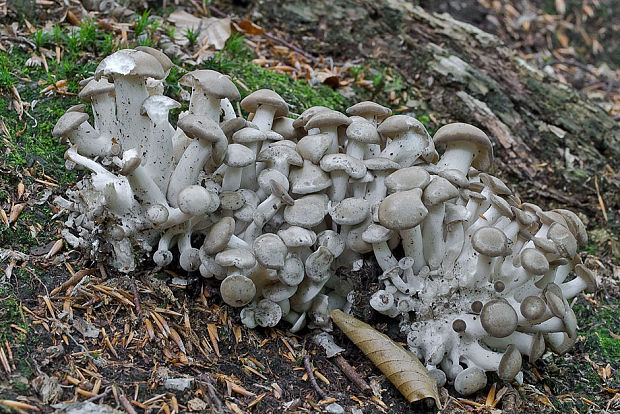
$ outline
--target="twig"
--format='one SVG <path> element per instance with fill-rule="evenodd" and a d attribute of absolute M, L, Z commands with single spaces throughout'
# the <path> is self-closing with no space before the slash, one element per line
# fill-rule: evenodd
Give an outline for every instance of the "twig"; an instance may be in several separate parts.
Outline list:
<path fill-rule="evenodd" d="M 94 396 L 84 401 L 87 402 L 94 402 L 99 400 L 108 396 L 112 390 L 111 387 L 107 387 L 105 391 L 102 393 Z"/>
<path fill-rule="evenodd" d="M 336 355 L 332 360 L 340 369 L 349 380 L 352 381 L 357 388 L 364 393 L 368 395 L 372 394 L 372 390 L 370 386 L 341 355 Z"/>
<path fill-rule="evenodd" d="M 199 387 L 204 390 L 206 387 L 206 393 L 211 407 L 215 413 L 223 413 L 223 406 L 221 401 L 217 395 L 214 387 L 206 374 L 202 374 L 197 377 L 197 382 Z"/>
<path fill-rule="evenodd" d="M 119 401 L 125 410 L 129 414 L 137 414 L 137 413 L 129 401 L 124 394 L 120 394 L 122 395 L 119 395 Z"/>
<path fill-rule="evenodd" d="M 140 302 L 139 294 L 137 290 L 135 282 L 133 278 L 130 278 L 130 286 L 133 296 L 134 302 L 136 309 L 137 315 L 140 316 L 142 312 Z"/>
<path fill-rule="evenodd" d="M 308 374 L 309 379 L 313 387 L 317 392 L 321 398 L 322 399 L 326 399 L 327 397 L 326 393 L 321 389 L 317 382 L 310 364 L 310 360 L 309 355 L 305 355 L 304 358 L 304 365 L 306 370 Z"/>
<path fill-rule="evenodd" d="M 66 289 L 80 282 L 85 276 L 90 275 L 94 273 L 94 269 L 84 269 L 75 273 L 74 275 L 64 282 L 58 287 L 52 290 L 50 296 L 53 296 Z"/>
<path fill-rule="evenodd" d="M 598 201 L 603 214 L 604 218 L 607 223 L 608 219 L 605 206 L 604 201 L 600 193 L 598 182 L 598 176 L 595 176 L 595 188 Z"/>

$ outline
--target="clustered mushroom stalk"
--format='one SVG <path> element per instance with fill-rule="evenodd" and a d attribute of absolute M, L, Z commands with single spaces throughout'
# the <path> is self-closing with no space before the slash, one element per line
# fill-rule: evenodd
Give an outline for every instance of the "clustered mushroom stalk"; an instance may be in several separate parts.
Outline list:
<path fill-rule="evenodd" d="M 189 110 L 180 114 L 176 129 L 168 121 L 169 110 L 180 105 L 157 92 L 170 67 L 158 51 L 144 49 L 119 51 L 103 60 L 80 96 L 94 107 L 94 128 L 81 107 L 73 107 L 59 120 L 53 133 L 70 146 L 65 155 L 67 168 L 78 165 L 92 172 L 55 202 L 69 213 L 63 236 L 72 246 L 88 249 L 94 259 L 111 252 L 110 263 L 128 274 L 149 257 L 159 266 L 176 266 L 219 284 L 222 298 L 229 306 L 242 307 L 241 320 L 249 327 L 273 327 L 283 319 L 294 332 L 308 325 L 329 330 L 329 310 L 350 306 L 347 297 L 354 287 L 335 270 L 372 253 L 380 266 L 379 289 L 371 295 L 370 304 L 376 311 L 399 320 L 409 347 L 441 383 L 452 382 L 459 393 L 468 395 L 486 386 L 488 370 L 508 381 L 518 378 L 523 355 L 533 362 L 549 347 L 556 352 L 566 352 L 576 341 L 576 318 L 567 301 L 581 292 L 596 290 L 596 276 L 580 260 L 576 250 L 588 241 L 584 225 L 574 213 L 560 209 L 547 212 L 532 204 L 522 203 L 501 180 L 486 173 L 492 162 L 492 143 L 484 132 L 471 125 L 456 123 L 439 128 L 432 140 L 423 125 L 413 117 L 396 114 L 376 103 L 362 102 L 347 109 L 348 116 L 324 107 L 309 107 L 297 120 L 287 119 L 288 105 L 275 91 L 259 90 L 245 97 L 240 106 L 251 114 L 248 120 L 236 116 L 231 103 L 241 98 L 231 78 L 213 71 L 198 70 L 184 75 L 180 84 L 192 88 Z M 445 148 L 440 158 L 435 147 Z"/>

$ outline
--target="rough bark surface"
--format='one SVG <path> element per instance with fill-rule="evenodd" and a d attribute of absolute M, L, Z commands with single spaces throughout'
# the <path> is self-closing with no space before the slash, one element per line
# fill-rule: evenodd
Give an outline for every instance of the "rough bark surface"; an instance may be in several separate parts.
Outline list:
<path fill-rule="evenodd" d="M 439 115 L 438 122 L 461 121 L 476 124 L 488 132 L 494 142 L 497 174 L 507 174 L 525 199 L 537 195 L 548 199 L 547 206 L 563 205 L 602 219 L 594 182 L 596 176 L 607 211 L 609 224 L 617 222 L 620 197 L 618 172 L 620 168 L 620 126 L 600 107 L 575 90 L 528 64 L 498 38 L 444 14 L 431 14 L 409 2 L 394 0 L 355 1 L 347 0 L 306 2 L 298 0 L 262 2 L 255 7 L 263 14 L 265 26 L 275 25 L 294 36 L 308 52 L 331 56 L 337 59 L 357 56 L 377 60 L 397 69 L 409 83 L 419 99 L 424 101 L 432 114 Z"/>

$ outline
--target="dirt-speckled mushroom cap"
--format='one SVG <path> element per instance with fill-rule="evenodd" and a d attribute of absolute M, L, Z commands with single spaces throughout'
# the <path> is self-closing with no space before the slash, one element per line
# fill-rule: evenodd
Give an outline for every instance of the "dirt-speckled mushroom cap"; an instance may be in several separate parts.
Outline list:
<path fill-rule="evenodd" d="M 346 109 L 346 113 L 351 116 L 358 116 L 366 118 L 370 118 L 371 117 L 377 119 L 379 121 L 388 117 L 392 114 L 392 110 L 376 103 L 371 101 L 364 101 L 357 103 Z"/>
<path fill-rule="evenodd" d="M 159 50 L 148 46 L 139 46 L 134 48 L 135 50 L 147 53 L 157 59 L 161 66 L 166 75 L 170 70 L 174 64 L 166 54 Z"/>
<path fill-rule="evenodd" d="M 231 249 L 227 249 L 220 252 L 215 256 L 215 262 L 221 266 L 228 267 L 235 267 L 241 269 L 249 269 L 255 266 L 256 260 L 254 256 L 251 251 L 246 249 L 240 248 L 235 248 Z"/>
<path fill-rule="evenodd" d="M 235 224 L 235 220 L 231 217 L 223 217 L 213 225 L 209 230 L 209 232 L 204 240 L 202 248 L 205 253 L 211 255 L 218 253 L 225 249 L 233 234 L 234 234 Z"/>
<path fill-rule="evenodd" d="M 452 123 L 443 126 L 436 132 L 433 138 L 435 146 L 444 145 L 448 145 L 463 141 L 469 143 L 474 144 L 476 148 L 476 152 L 472 160 L 472 166 L 479 170 L 487 170 L 491 165 L 493 157 L 492 145 L 487 135 L 481 130 L 475 126 L 463 123 Z"/>
<path fill-rule="evenodd" d="M 492 257 L 504 256 L 509 253 L 508 246 L 508 239 L 503 231 L 494 227 L 482 227 L 474 232 L 471 241 L 472 245 L 476 251 L 487 256 Z"/>
<path fill-rule="evenodd" d="M 527 320 L 531 321 L 536 320 L 540 318 L 545 314 L 547 307 L 544 301 L 540 297 L 536 296 L 528 296 L 522 300 L 520 307 L 520 312 Z"/>
<path fill-rule="evenodd" d="M 70 111 L 72 112 L 67 112 L 60 117 L 55 126 L 52 133 L 53 137 L 60 137 L 65 135 L 77 129 L 80 125 L 88 120 L 89 116 L 88 114 L 82 112 Z"/>
<path fill-rule="evenodd" d="M 541 275 L 545 273 L 549 270 L 549 263 L 545 255 L 537 249 L 531 248 L 526 248 L 521 251 L 520 256 L 521 261 L 521 265 L 525 270 L 534 275 Z"/>
<path fill-rule="evenodd" d="M 540 358 L 544 353 L 546 346 L 543 334 L 539 332 L 532 337 L 532 342 L 529 351 L 528 357 L 531 364 Z"/>
<path fill-rule="evenodd" d="M 348 176 L 357 179 L 363 178 L 366 173 L 367 169 L 363 161 L 357 159 L 348 155 L 340 153 L 334 154 L 326 154 L 320 161 L 320 166 L 323 171 L 327 172 L 338 171 L 342 171 L 346 172 Z"/>
<path fill-rule="evenodd" d="M 340 225 L 345 225 L 352 226 L 363 222 L 370 214 L 370 203 L 364 199 L 356 198 L 350 197 L 352 198 L 346 198 L 339 202 L 332 205 L 329 210 L 329 214 L 334 222 Z"/>
<path fill-rule="evenodd" d="M 296 151 L 301 155 L 303 159 L 308 160 L 314 164 L 318 164 L 329 148 L 331 144 L 332 140 L 331 136 L 328 134 L 315 134 L 313 135 L 308 135 L 301 138 L 296 145 Z"/>
<path fill-rule="evenodd" d="M 293 205 L 286 206 L 284 210 L 284 218 L 287 223 L 291 225 L 307 228 L 311 228 L 317 226 L 322 222 L 327 211 L 327 207 L 329 200 L 326 194 L 311 194 L 298 198 Z"/>
<path fill-rule="evenodd" d="M 256 159 L 254 152 L 250 149 L 243 145 L 234 143 L 228 145 L 224 163 L 229 167 L 237 168 L 241 168 L 249 165 L 253 163 Z"/>
<path fill-rule="evenodd" d="M 459 190 L 446 179 L 436 175 L 425 188 L 423 193 L 422 202 L 428 207 L 437 205 L 459 196 Z"/>
<path fill-rule="evenodd" d="M 290 311 L 290 305 L 288 299 L 296 293 L 297 289 L 297 285 L 291 285 L 278 281 L 265 286 L 262 290 L 262 296 L 265 298 L 277 303 L 284 301 L 283 305 L 286 306 L 287 303 Z M 284 311 L 283 313 L 288 313 L 288 311 Z"/>
<path fill-rule="evenodd" d="M 286 259 L 283 267 L 277 273 L 279 281 L 287 285 L 292 286 L 296 286 L 301 283 L 305 275 L 304 265 L 300 258 L 297 256 L 289 253 Z"/>
<path fill-rule="evenodd" d="M 368 171 L 388 171 L 388 172 L 396 170 L 400 168 L 400 164 L 397 163 L 387 158 L 379 157 L 370 158 L 363 161 Z"/>
<path fill-rule="evenodd" d="M 206 90 L 207 94 L 217 99 L 221 99 L 226 98 L 230 100 L 235 101 L 240 99 L 239 91 L 229 76 L 220 73 L 216 71 L 205 69 L 197 70 L 184 74 L 179 80 L 180 85 L 191 87 L 196 89 L 199 88 Z"/>
<path fill-rule="evenodd" d="M 412 167 L 402 168 L 390 174 L 385 180 L 385 184 L 388 189 L 393 192 L 410 190 L 416 188 L 424 189 L 430 182 L 430 175 L 423 167 L 413 166 Z"/>
<path fill-rule="evenodd" d="M 245 205 L 245 200 L 242 194 L 238 191 L 227 191 L 220 193 L 219 197 L 220 199 L 220 206 L 222 210 L 228 210 L 235 211 L 240 209 Z"/>
<path fill-rule="evenodd" d="M 491 204 L 499 211 L 501 215 L 507 217 L 511 219 L 515 216 L 507 201 L 501 197 L 491 193 L 490 198 Z"/>
<path fill-rule="evenodd" d="M 569 229 L 573 234 L 577 240 L 580 246 L 584 246 L 588 242 L 588 237 L 585 225 L 577 215 L 571 211 L 564 209 L 556 209 L 552 211 L 560 214 L 564 218 Z"/>
<path fill-rule="evenodd" d="M 275 327 L 280 320 L 282 316 L 282 311 L 280 306 L 276 303 L 268 299 L 263 299 L 259 301 L 254 311 L 255 319 L 259 326 L 266 327 Z"/>
<path fill-rule="evenodd" d="M 522 358 L 521 354 L 515 345 L 509 344 L 505 352 L 500 361 L 497 371 L 498 375 L 501 380 L 507 381 L 511 381 L 518 374 L 521 369 L 522 365 Z"/>
<path fill-rule="evenodd" d="M 110 82 L 105 78 L 101 78 L 100 80 L 91 79 L 82 90 L 78 94 L 79 98 L 86 102 L 91 102 L 93 97 L 98 95 L 109 94 L 113 96 L 115 93 L 114 84 Z"/>
<path fill-rule="evenodd" d="M 256 293 L 256 287 L 253 281 L 249 278 L 240 274 L 232 274 L 223 280 L 220 286 L 220 293 L 224 302 L 231 306 L 236 307 L 244 306 L 251 302 Z"/>
<path fill-rule="evenodd" d="M 596 292 L 597 288 L 597 282 L 596 277 L 593 272 L 582 264 L 575 265 L 574 271 L 577 276 L 583 280 L 586 284 L 585 292 L 592 293 Z"/>
<path fill-rule="evenodd" d="M 325 189 L 332 185 L 332 181 L 328 174 L 323 171 L 320 167 L 305 159 L 302 168 L 295 168 L 290 172 L 289 177 L 292 192 L 296 194 L 304 194 L 315 193 Z"/>
<path fill-rule="evenodd" d="M 285 229 L 280 229 L 277 233 L 287 247 L 292 248 L 308 246 L 312 246 L 316 242 L 317 238 L 316 234 L 311 230 L 297 226 L 291 226 Z"/>
<path fill-rule="evenodd" d="M 219 206 L 219 198 L 216 194 L 209 191 L 204 187 L 197 185 L 191 185 L 182 189 L 177 196 L 177 201 L 179 209 L 184 213 L 196 216 L 214 212 Z"/>
<path fill-rule="evenodd" d="M 546 253 L 553 254 L 558 254 L 559 250 L 554 242 L 546 238 L 536 236 L 531 238 L 535 246 L 542 251 Z"/>
<path fill-rule="evenodd" d="M 255 239 L 252 245 L 254 255 L 259 264 L 264 267 L 270 269 L 281 269 L 284 265 L 285 258 L 288 251 L 287 247 L 278 235 L 271 233 L 264 233 Z"/>
<path fill-rule="evenodd" d="M 286 140 L 296 141 L 297 140 L 305 135 L 305 132 L 303 128 L 294 128 L 293 124 L 295 120 L 291 118 L 285 117 L 280 117 L 275 119 L 272 126 L 272 131 L 273 131 L 279 134 Z"/>
<path fill-rule="evenodd" d="M 517 327 L 518 317 L 514 309 L 507 301 L 500 299 L 494 299 L 487 302 L 483 307 L 480 314 L 480 321 L 484 329 L 492 336 L 498 338 L 506 337 L 513 333 Z"/>
<path fill-rule="evenodd" d="M 268 106 L 274 108 L 275 110 L 274 118 L 283 117 L 287 115 L 289 111 L 288 109 L 288 105 L 280 95 L 273 91 L 268 89 L 260 89 L 252 93 L 242 100 L 240 104 L 243 109 L 254 114 L 260 106 Z"/>
<path fill-rule="evenodd" d="M 427 136 L 428 134 L 423 124 L 413 117 L 406 115 L 394 115 L 386 119 L 378 126 L 377 130 L 383 137 L 390 138 L 395 138 L 412 129 L 414 132 L 423 136 Z"/>
<path fill-rule="evenodd" d="M 566 226 L 556 222 L 551 225 L 548 230 L 547 234 L 547 238 L 554 242 L 562 255 L 572 259 L 576 255 L 577 251 L 577 241 L 575 237 Z"/>
<path fill-rule="evenodd" d="M 461 395 L 466 396 L 473 394 L 487 386 L 487 376 L 484 370 L 476 366 L 472 366 L 465 369 L 456 376 L 454 383 L 455 390 Z"/>
<path fill-rule="evenodd" d="M 377 224 L 373 223 L 368 226 L 368 227 L 362 234 L 362 240 L 368 243 L 373 244 L 378 243 L 385 242 L 394 236 L 394 231 Z"/>
<path fill-rule="evenodd" d="M 567 306 L 566 306 L 562 291 L 558 285 L 554 283 L 549 283 L 543 290 L 543 296 L 547 304 L 553 315 L 563 319 L 565 318 L 567 311 Z"/>
<path fill-rule="evenodd" d="M 315 115 L 321 111 L 330 110 L 330 109 L 324 106 L 317 105 L 309 108 L 303 111 L 297 119 L 295 119 L 292 125 L 295 128 L 303 128 L 308 121 Z"/>
<path fill-rule="evenodd" d="M 244 127 L 232 134 L 232 141 L 236 143 L 245 144 L 254 143 L 262 141 L 266 139 L 265 133 L 257 129 L 250 127 Z"/>
<path fill-rule="evenodd" d="M 204 140 L 212 143 L 217 141 L 226 140 L 226 138 L 218 123 L 206 117 L 198 116 L 193 114 L 189 114 L 178 120 L 178 127 L 190 138 Z"/>
<path fill-rule="evenodd" d="M 339 257 L 344 251 L 345 245 L 345 241 L 342 236 L 338 233 L 332 230 L 325 230 L 317 235 L 317 248 L 321 246 L 326 247 L 332 253 L 334 257 Z"/>
<path fill-rule="evenodd" d="M 99 79 L 103 76 L 108 76 L 114 78 L 120 76 L 150 77 L 159 80 L 164 78 L 165 74 L 162 66 L 156 58 L 149 54 L 142 51 L 127 49 L 122 49 L 103 59 L 95 70 L 95 78 Z"/>
<path fill-rule="evenodd" d="M 303 159 L 295 149 L 290 147 L 286 145 L 272 145 L 260 151 L 255 161 L 263 162 L 274 161 L 278 159 L 282 159 L 286 161 L 289 165 L 298 166 L 303 166 Z"/>
<path fill-rule="evenodd" d="M 421 201 L 422 190 L 416 187 L 415 189 L 394 193 L 388 196 L 380 203 L 378 213 L 380 224 L 388 229 L 399 230 L 410 229 L 420 224 L 429 212 Z"/>
<path fill-rule="evenodd" d="M 448 169 L 446 170 L 440 171 L 438 175 L 443 178 L 449 181 L 450 183 L 459 188 L 464 188 L 469 186 L 469 181 L 465 175 L 460 170 L 454 169 Z"/>
<path fill-rule="evenodd" d="M 353 120 L 346 130 L 346 135 L 349 140 L 356 141 L 363 144 L 381 144 L 381 139 L 376 128 L 373 124 L 363 119 L 359 120 Z"/>
<path fill-rule="evenodd" d="M 317 113 L 308 120 L 304 126 L 307 132 L 308 131 L 314 128 L 320 128 L 318 129 L 326 128 L 344 126 L 348 126 L 352 122 L 350 118 L 343 114 L 337 111 L 331 110 L 324 110 Z"/>

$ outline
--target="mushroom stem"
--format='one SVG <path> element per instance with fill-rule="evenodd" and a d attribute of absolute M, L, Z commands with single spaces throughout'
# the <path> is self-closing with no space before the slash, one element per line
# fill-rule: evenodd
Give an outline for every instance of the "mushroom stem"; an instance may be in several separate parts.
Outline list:
<path fill-rule="evenodd" d="M 331 172 L 332 186 L 328 190 L 328 195 L 333 202 L 336 203 L 342 201 L 346 196 L 348 180 L 348 175 L 345 171 L 335 170 Z"/>
<path fill-rule="evenodd" d="M 114 81 L 116 100 L 116 113 L 119 125 L 132 126 L 119 131 L 121 135 L 121 145 L 124 151 L 135 147 L 140 155 L 144 151 L 142 147 L 145 143 L 150 126 L 150 121 L 139 113 L 143 102 L 149 96 L 146 86 L 144 77 L 134 76 L 115 76 Z"/>
<path fill-rule="evenodd" d="M 426 261 L 424 255 L 424 242 L 423 240 L 421 226 L 419 225 L 409 229 L 399 231 L 402 242 L 402 245 L 405 255 L 414 259 L 414 263 L 412 267 L 415 274 L 418 274 L 423 267 L 426 266 Z"/>
<path fill-rule="evenodd" d="M 196 115 L 207 117 L 214 121 L 219 123 L 220 119 L 221 105 L 221 99 L 211 96 L 203 87 L 193 87 L 189 107 L 189 113 Z"/>
<path fill-rule="evenodd" d="M 234 167 L 228 166 L 224 174 L 222 181 L 221 192 L 229 192 L 238 190 L 241 186 L 242 176 L 245 167 Z"/>
<path fill-rule="evenodd" d="M 462 220 L 457 222 L 451 223 L 447 226 L 447 230 L 445 245 L 446 251 L 442 263 L 442 270 L 446 278 L 454 278 L 454 265 L 458 257 L 462 250 L 464 242 L 464 232 Z"/>
<path fill-rule="evenodd" d="M 445 203 L 440 203 L 433 206 L 428 206 L 428 214 L 421 225 L 422 229 L 423 249 L 425 260 L 431 270 L 438 269 L 445 254 L 445 249 L 443 237 L 443 230 L 442 226 L 445 213 Z"/>
<path fill-rule="evenodd" d="M 96 95 L 91 97 L 91 105 L 93 113 L 95 128 L 100 134 L 112 137 L 118 137 L 118 127 L 116 117 L 116 107 L 115 98 L 108 93 Z"/>
<path fill-rule="evenodd" d="M 260 105 L 256 111 L 254 117 L 252 121 L 258 128 L 260 130 L 264 132 L 266 131 L 270 131 L 273 125 L 274 116 L 277 109 L 275 107 L 268 105 Z"/>
<path fill-rule="evenodd" d="M 455 169 L 460 171 L 464 174 L 467 175 L 476 150 L 475 144 L 461 141 L 452 145 L 448 144 L 446 150 L 440 159 L 437 166 L 441 172 L 448 169 Z"/>
<path fill-rule="evenodd" d="M 205 163 L 211 154 L 211 145 L 203 143 L 202 140 L 195 139 L 191 141 L 180 159 L 171 176 L 167 192 L 167 199 L 171 206 L 176 207 L 178 202 L 178 195 L 181 190 L 187 186 L 196 184 L 200 173 Z"/>
<path fill-rule="evenodd" d="M 237 117 L 234 107 L 228 98 L 225 98 L 221 99 L 221 108 L 223 111 L 223 122 L 226 121 L 234 119 Z"/>

